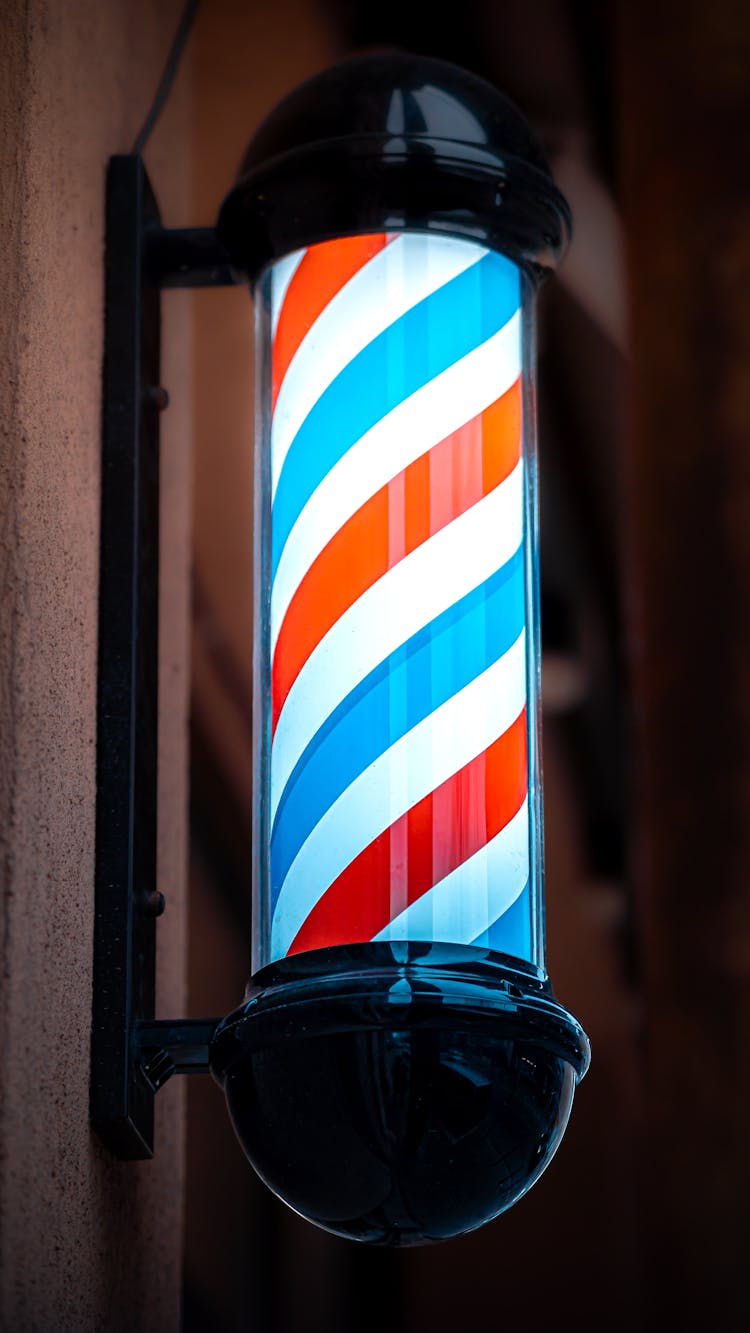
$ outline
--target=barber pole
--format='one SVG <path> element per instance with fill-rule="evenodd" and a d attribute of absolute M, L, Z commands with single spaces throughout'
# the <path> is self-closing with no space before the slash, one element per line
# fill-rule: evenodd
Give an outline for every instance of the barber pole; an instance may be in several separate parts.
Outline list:
<path fill-rule="evenodd" d="M 513 1205 L 543 1172 L 559 1144 L 590 1051 L 584 1031 L 553 995 L 545 965 L 541 793 L 538 727 L 539 673 L 534 327 L 537 286 L 565 249 L 570 217 L 539 148 L 519 112 L 490 85 L 451 64 L 384 52 L 348 60 L 296 89 L 257 130 L 219 221 L 219 236 L 252 287 L 256 332 L 253 888 L 252 974 L 244 1003 L 217 1028 L 210 1059 L 246 1153 L 268 1185 L 298 1213 L 335 1234 L 374 1244 L 408 1246 L 463 1235 Z"/>
<path fill-rule="evenodd" d="M 272 336 L 270 439 L 260 440 L 270 472 L 271 583 L 269 632 L 261 652 L 270 655 L 272 692 L 270 790 L 258 803 L 268 811 L 270 837 L 259 839 L 259 883 L 269 887 L 270 951 L 263 940 L 259 965 L 303 950 L 373 940 L 418 940 L 480 945 L 537 962 L 531 907 L 528 730 L 534 723 L 534 690 L 529 707 L 528 628 L 533 612 L 524 541 L 526 502 L 522 439 L 521 274 L 513 262 L 473 242 L 424 234 L 376 235 L 336 239 L 296 253 L 269 269 L 259 337 Z"/>

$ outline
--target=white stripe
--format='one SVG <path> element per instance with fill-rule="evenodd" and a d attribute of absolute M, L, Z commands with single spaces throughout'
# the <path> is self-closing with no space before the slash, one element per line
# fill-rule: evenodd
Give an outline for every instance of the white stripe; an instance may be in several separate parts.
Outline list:
<path fill-rule="evenodd" d="M 525 630 L 507 653 L 380 755 L 328 808 L 306 840 L 289 868 L 277 901 L 272 923 L 272 959 L 283 956 L 319 898 L 356 856 L 397 819 L 481 753 L 516 721 L 526 701 Z"/>
<path fill-rule="evenodd" d="M 366 676 L 402 644 L 496 572 L 519 550 L 524 532 L 524 464 L 520 461 L 504 482 L 390 569 L 345 611 L 314 648 L 286 696 L 273 739 L 270 767 L 270 816 L 272 820 L 293 767 L 327 717 Z"/>
<path fill-rule="evenodd" d="M 271 332 L 272 340 L 275 336 L 282 307 L 290 283 L 298 267 L 306 252 L 304 248 L 283 258 L 273 265 L 272 271 L 271 294 Z"/>
<path fill-rule="evenodd" d="M 489 928 L 516 901 L 526 884 L 529 876 L 529 836 L 528 803 L 527 797 L 518 812 L 497 835 L 397 916 L 375 936 L 374 940 L 423 940 L 470 944 Z"/>
<path fill-rule="evenodd" d="M 315 733 L 344 698 L 386 657 L 436 617 L 482 583 L 511 558 L 521 544 L 523 535 L 523 464 L 520 460 L 508 477 L 490 493 L 403 558 L 354 601 L 317 644 L 294 681 L 280 713 L 272 747 L 271 778 L 271 821 L 292 770 Z"/>
<path fill-rule="evenodd" d="M 483 258 L 488 252 L 480 245 L 447 237 L 426 237 L 418 234 L 405 234 L 397 238 L 374 255 L 333 297 L 310 328 L 291 361 L 278 396 L 271 431 L 272 497 L 276 492 L 280 473 L 290 446 L 309 413 L 328 386 L 369 343 L 413 307 Z"/>
<path fill-rule="evenodd" d="M 341 458 L 319 485 L 296 520 L 283 549 L 272 588 L 271 613 L 271 652 L 275 648 L 280 626 L 296 590 L 311 565 L 333 536 L 372 495 L 428 450 L 483 411 L 513 385 L 521 372 L 520 312 L 495 335 L 402 402 L 378 422 Z"/>

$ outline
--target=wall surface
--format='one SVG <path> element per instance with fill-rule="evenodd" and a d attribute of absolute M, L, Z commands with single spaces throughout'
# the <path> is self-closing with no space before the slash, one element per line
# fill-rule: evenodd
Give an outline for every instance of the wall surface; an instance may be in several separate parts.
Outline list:
<path fill-rule="evenodd" d="M 750 116 L 750 15 L 745 5 L 683 3 L 678 26 L 666 0 L 621 5 L 621 52 L 623 192 L 632 271 L 633 381 L 630 435 L 625 463 L 628 553 L 634 569 L 630 601 L 630 653 L 634 700 L 634 851 L 644 983 L 645 1125 L 641 1182 L 645 1293 L 653 1327 L 746 1329 L 750 1323 L 747 1247 L 747 1217 L 750 1174 L 747 1127 L 750 1098 L 750 665 L 750 184 L 746 161 Z"/>
<path fill-rule="evenodd" d="M 92 958 L 96 676 L 104 173 L 110 153 L 128 151 L 151 101 L 182 6 L 181 0 L 8 0 L 3 4 L 0 97 L 0 233 L 3 237 L 0 349 L 0 862 L 2 881 L 0 964 L 2 968 L 0 1150 L 0 1325 L 7 1330 L 173 1330 L 179 1327 L 183 1134 L 181 1089 L 170 1085 L 158 1098 L 154 1162 L 117 1164 L 91 1133 L 88 1117 Z M 160 930 L 159 1009 L 183 1013 L 183 890 L 185 857 L 189 476 L 186 376 L 189 348 L 189 304 L 181 292 L 167 301 L 164 379 L 173 400 L 163 428 L 164 545 L 170 547 L 162 595 L 162 689 L 159 876 L 170 902 Z M 184 68 L 146 156 L 168 222 L 184 219 L 189 187 L 187 136 L 189 72 Z"/>

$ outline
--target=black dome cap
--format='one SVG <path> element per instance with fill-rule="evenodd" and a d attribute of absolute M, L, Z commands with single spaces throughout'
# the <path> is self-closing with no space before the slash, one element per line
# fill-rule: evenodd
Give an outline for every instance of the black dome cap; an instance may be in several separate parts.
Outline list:
<path fill-rule="evenodd" d="M 488 82 L 451 63 L 408 54 L 389 52 L 352 57 L 304 82 L 280 103 L 258 129 L 247 150 L 237 184 L 222 207 L 217 229 L 234 265 L 254 280 L 265 264 L 306 245 L 338 236 L 385 230 L 421 230 L 474 239 L 500 251 L 536 275 L 555 264 L 565 250 L 570 230 L 570 214 L 538 143 L 518 109 Z"/>
<path fill-rule="evenodd" d="M 245 1003 L 218 1026 L 211 1045 L 211 1071 L 226 1093 L 231 1118 L 245 1154 L 271 1189 L 303 1217 L 334 1234 L 376 1245 L 407 1246 L 432 1243 L 465 1234 L 505 1211 L 527 1191 L 549 1163 L 564 1132 L 576 1085 L 589 1067 L 589 1042 L 579 1024 L 555 999 L 548 984 L 532 967 L 482 948 L 402 941 L 365 943 L 303 952 L 266 967 L 252 979 Z"/>

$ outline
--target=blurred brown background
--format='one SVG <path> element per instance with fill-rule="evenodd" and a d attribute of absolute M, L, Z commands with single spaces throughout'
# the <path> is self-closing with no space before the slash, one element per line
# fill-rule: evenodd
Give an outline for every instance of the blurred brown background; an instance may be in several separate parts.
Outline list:
<path fill-rule="evenodd" d="M 446 1330 L 456 1327 L 656 1328 L 667 1315 L 676 1327 L 741 1328 L 750 1308 L 745 1277 L 744 1189 L 750 1182 L 741 1120 L 747 1091 L 749 782 L 747 589 L 750 584 L 750 398 L 747 387 L 750 184 L 747 176 L 750 22 L 741 6 L 568 3 L 347 3 L 337 0 L 245 5 L 218 0 L 199 15 L 192 48 L 193 116 L 197 128 L 193 218 L 210 223 L 236 168 L 248 130 L 295 82 L 352 49 L 392 44 L 454 60 L 486 76 L 517 101 L 537 129 L 573 206 L 577 232 L 568 261 L 543 295 L 540 348 L 548 935 L 552 984 L 589 1029 L 595 1054 L 560 1153 L 544 1179 L 517 1208 L 484 1231 L 446 1248 L 403 1254 L 369 1253 L 311 1230 L 276 1203 L 244 1170 L 216 1089 L 196 1082 L 189 1088 L 185 1327 L 269 1330 Z M 211 292 L 198 297 L 196 344 L 192 758 L 191 1004 L 195 1013 L 222 1010 L 239 996 L 247 966 L 247 848 L 249 840 L 250 542 L 246 490 L 251 419 L 249 310 L 243 292 Z"/>
<path fill-rule="evenodd" d="M 3 1326 L 12 1329 L 184 1329 L 186 1333 L 440 1333 L 464 1329 L 743 1330 L 750 1325 L 747 1200 L 750 1195 L 750 614 L 750 8 L 731 1 L 468 0 L 439 6 L 423 0 L 203 0 L 167 107 L 144 154 L 167 225 L 212 225 L 253 128 L 289 88 L 350 51 L 386 44 L 451 59 L 479 72 L 518 102 L 537 131 L 573 208 L 576 228 L 569 258 L 542 295 L 539 348 L 548 954 L 554 990 L 590 1032 L 594 1057 L 558 1156 L 526 1200 L 480 1233 L 439 1248 L 392 1254 L 353 1246 L 305 1225 L 268 1194 L 240 1155 L 217 1087 L 203 1078 L 161 1092 L 155 1162 L 114 1168 L 88 1136 L 86 1113 L 93 703 L 95 627 L 97 414 L 102 178 L 108 153 L 128 151 L 154 92 L 182 4 L 42 0 L 3 7 L 6 244 L 4 384 L 8 396 L 5 629 L 22 651 L 3 659 L 10 685 L 0 700 L 9 778 L 1 787 L 6 900 L 5 1102 L 1 1105 Z M 165 642 L 162 798 L 174 840 L 161 852 L 171 905 L 160 927 L 162 1013 L 221 1014 L 239 1002 L 248 975 L 251 730 L 251 587 L 252 313 L 243 289 L 165 294 L 166 459 Z M 37 1035 L 37 1053 L 71 1049 L 52 1081 L 30 1077 L 29 1043 L 18 1036 L 51 978 L 60 1001 Z M 21 901 L 48 880 L 59 929 L 45 944 Z M 76 815 L 67 782 L 50 794 L 30 783 L 55 765 L 82 775 Z M 70 708 L 82 712 L 72 757 L 60 749 Z M 61 362 L 59 309 L 81 345 Z M 53 367 L 60 386 L 41 412 L 37 385 Z M 52 693 L 63 660 L 83 680 Z M 189 770 L 189 889 L 181 890 L 187 843 L 185 782 Z M 74 931 L 82 941 L 74 964 L 58 940 Z M 20 224 L 37 231 L 51 232 L 36 254 Z M 64 1010 L 74 996 L 76 1041 Z"/>

